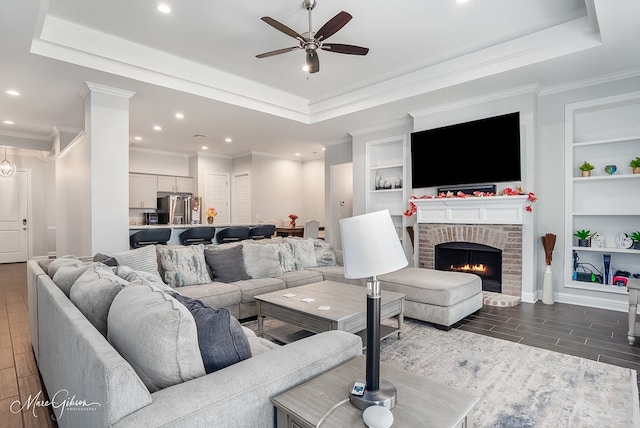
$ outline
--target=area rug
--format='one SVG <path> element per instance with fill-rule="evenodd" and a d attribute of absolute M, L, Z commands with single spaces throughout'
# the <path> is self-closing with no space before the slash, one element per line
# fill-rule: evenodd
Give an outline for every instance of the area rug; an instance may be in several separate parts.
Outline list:
<path fill-rule="evenodd" d="M 473 427 L 509 428 L 622 427 L 640 427 L 640 410 L 635 370 L 620 367 L 459 330 L 442 331 L 420 321 L 405 319 L 402 339 L 393 336 L 383 340 L 381 347 L 381 361 L 480 397 L 473 411 Z M 266 319 L 265 329 L 277 325 L 278 321 Z M 257 322 L 253 321 L 246 326 L 255 330 Z"/>

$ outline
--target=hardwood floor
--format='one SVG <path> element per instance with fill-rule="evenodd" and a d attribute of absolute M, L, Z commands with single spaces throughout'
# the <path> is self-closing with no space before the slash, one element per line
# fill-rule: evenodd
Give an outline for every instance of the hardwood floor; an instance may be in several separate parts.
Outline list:
<path fill-rule="evenodd" d="M 478 314 L 472 315 L 456 323 L 453 327 L 471 332 L 577 356 L 619 366 L 640 370 L 640 343 L 630 346 L 627 341 L 627 313 L 562 304 L 546 305 L 538 301 L 535 305 L 524 303 L 513 307 L 495 307 L 485 306 Z M 38 407 L 33 414 L 33 408 L 17 411 L 10 405 L 17 401 L 22 403 L 42 391 L 41 399 L 47 398 L 38 373 L 31 345 L 28 322 L 26 263 L 0 264 L 0 428 L 33 427 L 56 427 L 47 409 Z"/>

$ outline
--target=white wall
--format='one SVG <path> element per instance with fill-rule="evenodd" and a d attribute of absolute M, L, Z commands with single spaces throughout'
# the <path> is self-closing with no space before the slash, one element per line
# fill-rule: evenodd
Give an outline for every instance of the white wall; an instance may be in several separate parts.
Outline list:
<path fill-rule="evenodd" d="M 191 176 L 189 168 L 189 157 L 186 155 L 142 149 L 129 149 L 129 172 L 163 175 L 186 176 Z"/>
<path fill-rule="evenodd" d="M 304 186 L 302 162 L 253 154 L 250 172 L 251 176 L 252 218 L 255 222 L 266 219 L 275 219 L 283 221 L 292 213 L 299 215 L 298 224 L 302 224 L 306 220 L 303 200 Z"/>
<path fill-rule="evenodd" d="M 302 215 L 306 220 L 313 219 L 318 220 L 321 226 L 325 226 L 325 201 L 324 158 L 320 158 L 302 162 L 303 205 Z"/>

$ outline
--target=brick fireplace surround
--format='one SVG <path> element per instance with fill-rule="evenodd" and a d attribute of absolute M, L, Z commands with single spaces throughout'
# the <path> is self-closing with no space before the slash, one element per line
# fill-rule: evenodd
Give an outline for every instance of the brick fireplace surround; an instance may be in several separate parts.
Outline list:
<path fill-rule="evenodd" d="M 415 242 L 414 265 L 425 268 L 435 268 L 435 246 L 443 243 L 466 242 L 481 244 L 502 250 L 502 295 L 519 298 L 523 301 L 533 303 L 538 299 L 535 284 L 535 262 L 533 232 L 533 214 L 524 210 L 529 201 L 526 196 L 493 196 L 485 197 L 411 199 L 417 209 L 416 213 L 417 231 Z"/>
<path fill-rule="evenodd" d="M 486 245 L 502 250 L 502 293 L 513 296 L 521 297 L 522 291 L 522 225 L 447 224 L 437 223 L 420 223 L 418 229 L 418 266 L 426 268 L 434 269 L 434 260 L 435 246 L 442 243 L 459 242 L 468 242 Z"/>

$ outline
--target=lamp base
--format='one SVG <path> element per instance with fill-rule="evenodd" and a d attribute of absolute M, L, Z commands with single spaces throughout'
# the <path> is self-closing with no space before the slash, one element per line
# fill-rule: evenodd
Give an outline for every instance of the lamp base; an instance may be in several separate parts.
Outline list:
<path fill-rule="evenodd" d="M 375 391 L 365 390 L 362 396 L 350 394 L 350 403 L 362 411 L 369 407 L 375 405 L 382 406 L 388 409 L 392 409 L 396 405 L 397 391 L 396 387 L 392 384 L 384 379 L 380 379 L 379 389 Z"/>

